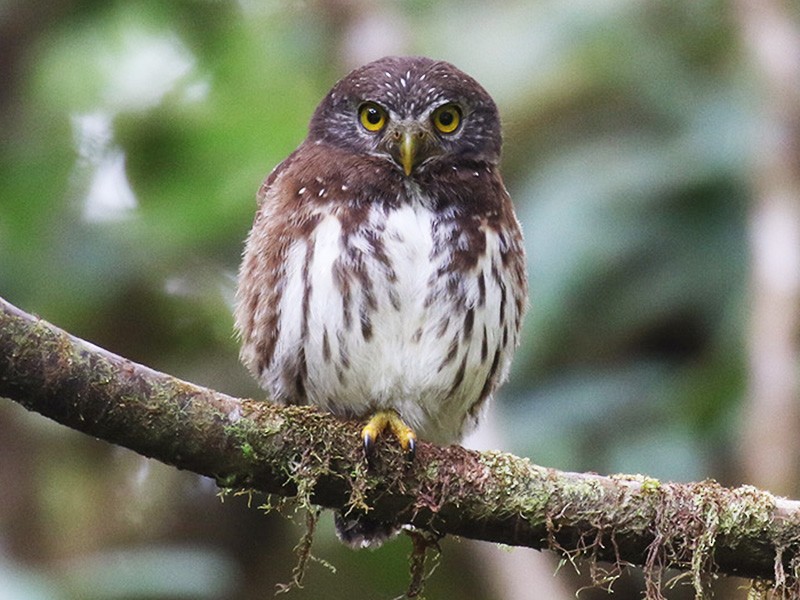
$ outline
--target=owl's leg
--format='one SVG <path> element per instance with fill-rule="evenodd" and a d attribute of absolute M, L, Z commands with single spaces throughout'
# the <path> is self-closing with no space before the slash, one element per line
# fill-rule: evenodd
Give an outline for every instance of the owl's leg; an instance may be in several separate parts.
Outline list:
<path fill-rule="evenodd" d="M 383 410 L 373 414 L 367 423 L 363 428 L 361 433 L 366 453 L 369 453 L 375 441 L 385 430 L 390 429 L 399 442 L 402 448 L 409 456 L 413 456 L 416 446 L 416 435 L 412 429 L 404 422 L 397 412 L 393 410 Z"/>

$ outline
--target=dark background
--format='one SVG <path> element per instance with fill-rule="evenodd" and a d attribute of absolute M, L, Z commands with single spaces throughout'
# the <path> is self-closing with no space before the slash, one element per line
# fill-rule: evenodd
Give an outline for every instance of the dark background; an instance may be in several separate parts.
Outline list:
<path fill-rule="evenodd" d="M 336 80 L 354 67 L 388 53 L 422 54 L 449 60 L 478 79 L 496 99 L 503 117 L 505 140 L 503 170 L 526 235 L 533 303 L 509 384 L 503 388 L 484 429 L 468 444 L 505 449 L 558 469 L 637 473 L 682 482 L 712 477 L 726 484 L 750 483 L 797 496 L 797 328 L 800 227 L 797 180 L 797 80 L 787 76 L 796 65 L 798 5 L 769 1 L 753 12 L 749 2 L 584 0 L 359 2 L 355 0 L 294 2 L 10 0 L 0 7 L 0 296 L 86 339 L 160 370 L 234 395 L 263 396 L 238 362 L 231 313 L 238 258 L 255 209 L 254 195 L 264 176 L 302 140 L 312 109 Z M 68 430 L 5 400 L 0 405 L 0 600 L 135 599 L 261 599 L 271 597 L 276 584 L 289 581 L 304 517 L 288 508 L 281 515 L 257 510 L 265 498 L 220 497 L 213 483 Z M 567 599 L 586 583 L 588 568 L 557 567 L 553 555 L 448 539 L 427 589 L 429 598 Z M 375 552 L 350 552 L 335 541 L 330 515 L 323 516 L 313 552 L 337 570 L 315 561 L 295 598 L 395 598 L 406 589 L 410 540 L 402 538 Z M 641 598 L 641 576 L 634 569 L 614 585 L 617 599 Z M 717 586 L 719 598 L 745 597 L 739 580 Z M 694 597 L 686 584 L 664 592 L 671 599 Z M 597 590 L 582 592 L 582 599 L 606 597 Z M 778 50 L 760 54 L 765 39 Z"/>

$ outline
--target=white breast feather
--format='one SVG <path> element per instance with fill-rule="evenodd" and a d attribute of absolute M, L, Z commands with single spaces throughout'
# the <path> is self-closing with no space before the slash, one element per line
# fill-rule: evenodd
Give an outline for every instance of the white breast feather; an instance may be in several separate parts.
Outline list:
<path fill-rule="evenodd" d="M 446 251 L 434 257 L 434 227 L 445 227 L 423 203 L 414 202 L 389 211 L 386 215 L 376 206 L 368 219 L 387 218 L 381 239 L 396 279 L 391 283 L 384 265 L 374 258 L 366 266 L 371 279 L 377 309 L 371 313 L 372 338 L 365 340 L 360 331 L 359 316 L 363 290 L 357 278 L 351 280 L 350 312 L 353 322 L 349 330 L 345 327 L 342 300 L 333 275 L 334 264 L 344 250 L 341 225 L 334 215 L 325 216 L 315 229 L 309 274 L 312 292 L 309 303 L 308 334 L 304 347 L 308 370 L 307 387 L 308 401 L 335 413 L 361 415 L 380 408 L 395 408 L 421 438 L 439 442 L 456 441 L 462 432 L 466 414 L 481 393 L 496 352 L 502 341 L 502 329 L 498 328 L 501 288 L 492 275 L 492 261 L 500 261 L 498 235 L 487 232 L 487 251 L 463 282 L 466 307 L 474 309 L 473 340 L 469 345 L 460 337 L 456 358 L 442 366 L 454 337 L 463 335 L 463 307 L 455 307 L 442 279 L 435 284 L 439 287 L 428 307 L 424 305 L 436 271 L 450 259 Z M 302 270 L 306 251 L 304 243 L 296 242 L 289 251 L 286 266 L 290 281 L 281 300 L 279 353 L 299 344 L 301 329 L 300 309 L 303 293 Z M 501 354 L 499 370 L 504 377 L 516 341 L 512 325 L 515 311 L 507 280 L 506 312 L 510 341 Z M 367 253 L 371 242 L 362 234 L 350 235 L 349 244 Z M 454 395 L 450 390 L 466 353 L 464 379 Z M 479 307 L 478 275 L 484 273 L 485 303 Z M 481 347 L 484 326 L 487 333 L 487 359 L 482 360 Z M 377 230 L 369 223 L 368 230 Z"/>

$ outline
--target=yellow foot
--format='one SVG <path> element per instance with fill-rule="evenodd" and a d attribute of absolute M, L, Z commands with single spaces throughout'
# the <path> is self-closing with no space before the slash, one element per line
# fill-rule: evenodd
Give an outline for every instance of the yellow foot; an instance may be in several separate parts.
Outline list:
<path fill-rule="evenodd" d="M 389 429 L 399 441 L 402 448 L 412 458 L 416 447 L 416 435 L 412 429 L 404 422 L 397 412 L 390 410 L 384 410 L 376 413 L 372 416 L 362 430 L 362 435 L 365 451 L 369 453 L 376 440 L 385 430 Z"/>

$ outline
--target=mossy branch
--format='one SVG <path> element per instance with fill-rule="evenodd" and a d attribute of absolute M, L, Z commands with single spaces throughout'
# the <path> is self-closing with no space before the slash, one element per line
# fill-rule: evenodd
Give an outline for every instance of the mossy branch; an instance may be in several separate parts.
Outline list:
<path fill-rule="evenodd" d="M 420 443 L 414 462 L 406 461 L 394 444 L 380 442 L 367 466 L 361 446 L 358 423 L 344 422 L 310 407 L 279 407 L 263 401 L 237 399 L 149 369 L 76 338 L 0 299 L 0 394 L 69 427 L 181 468 L 214 478 L 221 487 L 253 489 L 285 496 L 298 496 L 311 503 L 340 510 L 371 511 L 376 517 L 396 519 L 429 531 L 534 548 L 550 548 L 570 557 L 584 555 L 618 565 L 629 563 L 645 566 L 651 597 L 660 597 L 660 571 L 669 566 L 689 571 L 699 594 L 712 573 L 733 574 L 770 581 L 770 586 L 788 594 L 796 592 L 800 542 L 800 502 L 782 499 L 751 487 L 725 488 L 712 481 L 686 484 L 666 483 L 640 476 L 612 476 L 559 472 L 502 452 L 473 452 L 457 446 L 443 447 Z"/>

